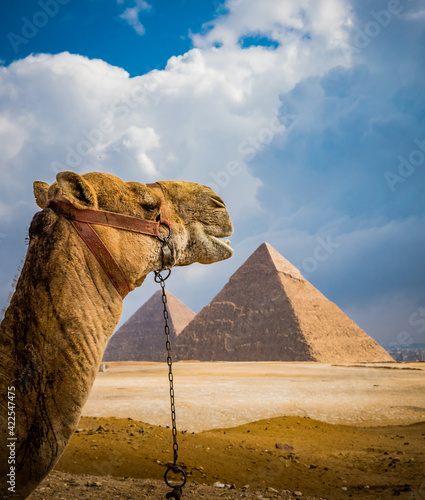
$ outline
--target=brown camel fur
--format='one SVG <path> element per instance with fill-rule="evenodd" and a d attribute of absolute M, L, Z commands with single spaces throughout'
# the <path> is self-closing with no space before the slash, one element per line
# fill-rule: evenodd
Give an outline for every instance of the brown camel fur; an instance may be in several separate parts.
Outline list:
<path fill-rule="evenodd" d="M 13 296 L 0 327 L 0 476 L 1 480 L 0 497 L 20 500 L 27 497 L 56 464 L 76 428 L 82 409 L 92 386 L 108 340 L 120 319 L 122 308 L 122 299 L 88 248 L 67 219 L 44 207 L 48 198 L 67 200 L 79 208 L 92 208 L 125 214 L 156 221 L 162 201 L 157 191 L 137 182 L 125 182 L 114 176 L 102 173 L 88 173 L 81 176 L 72 172 L 60 172 L 52 186 L 42 182 L 34 182 L 35 199 L 42 211 L 35 214 L 29 229 L 30 241 L 24 265 Z M 168 216 L 173 232 L 169 243 L 176 266 L 184 266 L 196 262 L 208 264 L 229 258 L 234 251 L 220 238 L 231 235 L 232 225 L 223 201 L 208 187 L 189 182 L 165 181 L 160 183 L 168 206 Z M 132 290 L 141 285 L 148 274 L 161 268 L 161 242 L 155 237 L 97 225 L 96 229 L 124 272 Z M 14 418 L 9 412 L 9 425 L 16 424 L 15 441 L 9 440 L 8 417 L 8 394 L 14 394 Z"/>

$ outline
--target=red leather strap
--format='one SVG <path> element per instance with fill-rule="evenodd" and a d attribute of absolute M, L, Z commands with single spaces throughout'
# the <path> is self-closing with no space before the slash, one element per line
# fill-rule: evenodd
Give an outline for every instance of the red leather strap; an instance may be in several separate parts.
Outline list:
<path fill-rule="evenodd" d="M 139 233 L 157 237 L 164 241 L 160 237 L 159 229 L 161 225 L 166 225 L 170 230 L 170 224 L 167 218 L 167 204 L 161 186 L 157 183 L 145 185 L 157 191 L 161 199 L 160 220 L 156 221 L 146 220 L 131 216 L 112 212 L 90 209 L 79 209 L 67 201 L 56 199 L 49 199 L 46 204 L 46 208 L 50 208 L 59 215 L 68 218 L 75 229 L 91 251 L 122 298 L 124 298 L 130 291 L 130 286 L 122 270 L 117 262 L 91 224 L 106 226 Z"/>
<path fill-rule="evenodd" d="M 71 223 L 91 251 L 110 280 L 122 298 L 123 300 L 130 291 L 130 286 L 124 274 L 119 265 L 106 246 L 101 238 L 92 227 L 91 225 L 86 223 L 75 220 L 70 220 Z"/>
<path fill-rule="evenodd" d="M 141 219 L 131 216 L 112 212 L 89 209 L 79 209 L 67 201 L 55 199 L 49 199 L 46 204 L 46 208 L 51 208 L 58 214 L 63 216 L 71 220 L 75 220 L 83 223 L 101 225 L 121 229 L 154 236 L 159 236 L 159 228 L 161 223 L 170 226 L 167 220 L 153 221 Z"/>

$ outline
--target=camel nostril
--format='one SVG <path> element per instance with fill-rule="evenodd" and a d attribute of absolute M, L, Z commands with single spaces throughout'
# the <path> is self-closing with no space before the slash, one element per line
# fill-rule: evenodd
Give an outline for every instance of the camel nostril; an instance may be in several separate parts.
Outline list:
<path fill-rule="evenodd" d="M 210 196 L 211 201 L 212 201 L 214 206 L 222 208 L 226 208 L 225 205 L 224 201 L 217 195 L 213 196 Z"/>

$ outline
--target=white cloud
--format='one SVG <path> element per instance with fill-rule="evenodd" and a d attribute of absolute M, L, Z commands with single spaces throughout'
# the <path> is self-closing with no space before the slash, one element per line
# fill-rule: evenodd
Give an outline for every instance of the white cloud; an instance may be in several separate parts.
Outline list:
<path fill-rule="evenodd" d="M 16 177 L 16 165 L 21 165 L 21 176 L 51 181 L 57 171 L 64 168 L 79 171 L 99 170 L 110 171 L 127 179 L 182 178 L 214 185 L 230 200 L 230 206 L 236 217 L 248 216 L 261 210 L 256 194 L 262 183 L 250 168 L 249 162 L 267 148 L 286 129 L 276 120 L 280 93 L 291 89 L 295 83 L 309 76 L 324 72 L 345 60 L 339 50 L 330 51 L 331 40 L 342 28 L 348 15 L 337 0 L 304 1 L 298 9 L 290 2 L 269 3 L 266 9 L 253 0 L 245 0 L 227 16 L 218 20 L 206 35 L 194 37 L 198 47 L 181 56 L 171 58 L 164 70 L 133 78 L 120 68 L 113 67 L 102 61 L 69 54 L 30 56 L 1 69 L 1 89 L 14 97 L 0 114 L 0 123 L 10 123 L 2 138 L 7 156 L 5 186 Z M 244 49 L 226 41 L 232 31 L 237 39 L 253 31 L 255 27 L 279 38 L 280 46 L 274 51 L 260 46 Z M 138 13 L 150 7 L 146 2 L 138 0 L 132 11 Z M 298 34 L 299 29 L 311 31 L 311 39 L 303 41 Z M 211 45 L 219 36 L 226 42 L 220 49 Z M 324 30 L 322 24 L 330 23 L 330 30 Z M 37 163 L 31 162 L 37 150 Z"/>
<path fill-rule="evenodd" d="M 204 26 L 206 33 L 193 35 L 194 43 L 199 47 L 206 48 L 218 43 L 228 47 L 237 45 L 242 37 L 252 35 L 261 35 L 271 38 L 283 46 L 284 52 L 287 48 L 289 54 L 305 55 L 311 45 L 310 41 L 317 42 L 314 50 L 320 50 L 324 52 L 334 48 L 336 41 L 344 41 L 347 36 L 346 27 L 350 24 L 351 17 L 349 3 L 344 0 L 300 0 L 296 2 L 289 0 L 266 0 L 259 2 L 248 0 L 237 2 L 231 0 L 226 3 L 229 7 L 229 13 L 214 20 Z"/>
<path fill-rule="evenodd" d="M 124 20 L 131 26 L 135 29 L 136 33 L 140 35 L 145 35 L 145 29 L 143 25 L 139 19 L 139 14 L 143 11 L 149 11 L 152 7 L 144 0 L 135 0 L 135 6 L 128 8 L 119 16 Z M 124 4 L 123 0 L 117 0 L 117 4 Z"/>
<path fill-rule="evenodd" d="M 405 18 L 409 20 L 413 20 L 419 22 L 423 21 L 425 18 L 425 9 L 423 8 L 418 7 L 416 11 L 412 11 L 408 12 L 405 14 Z"/>
<path fill-rule="evenodd" d="M 159 173 L 155 166 L 154 162 L 150 159 L 147 152 L 159 146 L 159 137 L 155 131 L 149 127 L 142 129 L 135 126 L 130 126 L 116 141 L 103 148 L 98 149 L 99 153 L 105 156 L 111 162 L 117 164 L 121 162 L 134 165 L 135 169 L 139 170 L 139 176 L 153 180 L 158 177 Z"/>
<path fill-rule="evenodd" d="M 151 181 L 163 179 L 183 179 L 213 185 L 225 199 L 235 222 L 265 214 L 257 196 L 262 182 L 251 166 L 286 130 L 277 118 L 281 92 L 288 92 L 296 83 L 310 76 L 323 73 L 335 65 L 345 63 L 340 49 L 333 49 L 334 38 L 340 36 L 349 14 L 343 3 L 332 0 L 305 0 L 297 7 L 288 0 L 260 5 L 254 0 L 244 0 L 227 15 L 215 20 L 206 34 L 193 37 L 196 47 L 185 55 L 171 58 L 164 70 L 132 78 L 123 69 L 111 66 L 104 62 L 66 53 L 30 56 L 0 69 L 0 97 L 7 96 L 0 111 L 0 142 L 3 153 L 1 196 L 5 204 L 11 207 L 12 218 L 27 223 L 35 206 L 32 200 L 32 180 L 53 181 L 58 170 L 91 171 L 108 171 L 127 180 Z M 237 43 L 240 38 L 258 32 L 277 39 L 279 45 L 274 51 L 260 46 L 243 49 Z M 151 7 L 144 1 L 139 0 L 122 15 L 139 33 L 144 32 L 138 15 Z M 0 231 L 6 233 L 10 227 L 0 227 Z M 215 41 L 223 42 L 220 48 L 214 46 Z M 25 205 L 18 205 L 19 200 L 25 200 Z M 310 38 L 301 38 L 308 32 Z"/>
<path fill-rule="evenodd" d="M 4 220 L 8 220 L 11 218 L 12 214 L 12 212 L 11 207 L 5 204 L 0 201 L 0 217 Z M 4 233 L 0 233 L 0 239 L 5 237 L 8 236 Z"/>
<path fill-rule="evenodd" d="M 20 151 L 25 141 L 26 135 L 24 131 L 20 125 L 15 121 L 5 116 L 0 116 L 0 136 L 3 147 L 2 150 L 2 157 L 4 161 L 6 161 L 16 156 Z"/>
<path fill-rule="evenodd" d="M 423 222 L 389 226 L 388 219 L 370 221 L 376 193 L 381 188 L 390 196 L 382 179 L 370 165 L 390 164 L 400 151 L 401 143 L 393 125 L 413 131 L 410 121 L 383 105 L 383 95 L 397 95 L 395 78 L 374 79 L 366 67 L 349 68 L 342 48 L 347 40 L 347 28 L 352 22 L 351 8 L 345 0 L 264 0 L 228 0 L 228 12 L 212 21 L 202 34 L 192 35 L 195 47 L 184 55 L 170 58 L 165 69 L 131 79 L 125 70 L 69 53 L 31 56 L 0 69 L 0 144 L 2 151 L 1 213 L 6 215 L 0 223 L 0 233 L 9 234 L 11 227 L 26 227 L 35 208 L 31 191 L 33 179 L 52 182 L 58 169 L 82 172 L 96 170 L 109 172 L 128 180 L 147 182 L 164 179 L 184 179 L 213 186 L 225 200 L 237 228 L 232 240 L 237 251 L 234 259 L 202 269 L 203 281 L 194 279 L 200 267 L 178 271 L 181 281 L 172 291 L 196 310 L 207 303 L 206 293 L 218 292 L 235 268 L 263 241 L 268 241 L 296 265 L 302 267 L 303 260 L 313 254 L 318 238 L 333 234 L 342 247 L 313 274 L 311 279 L 321 290 L 339 293 L 332 276 L 343 276 L 347 285 L 356 282 L 356 264 L 371 255 L 371 270 L 398 238 L 420 248 L 420 241 L 411 241 L 405 228 L 414 233 Z M 139 0 L 122 15 L 141 34 L 139 14 L 150 6 Z M 240 42 L 251 35 L 274 40 L 276 47 L 251 46 L 243 49 Z M 125 302 L 136 307 L 151 289 L 145 286 Z M 9 260 L 23 252 L 8 250 Z M 411 139 L 404 143 L 407 153 L 412 148 Z M 417 183 L 411 182 L 407 188 L 414 190 Z M 394 282 L 390 294 L 398 293 Z M 369 287 L 379 296 L 379 287 Z M 388 256 L 387 266 L 395 261 Z M 351 290 L 351 297 L 360 292 Z"/>

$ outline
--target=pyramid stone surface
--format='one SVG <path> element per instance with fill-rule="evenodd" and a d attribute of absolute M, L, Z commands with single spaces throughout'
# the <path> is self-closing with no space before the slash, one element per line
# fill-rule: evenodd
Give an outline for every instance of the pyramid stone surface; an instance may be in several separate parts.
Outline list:
<path fill-rule="evenodd" d="M 166 361 L 165 341 L 162 292 L 158 291 L 125 322 L 110 339 L 104 354 L 103 361 Z M 173 343 L 176 338 L 188 323 L 195 317 L 195 313 L 170 293 L 166 292 L 169 315 L 168 323 L 170 328 L 170 339 Z"/>
<path fill-rule="evenodd" d="M 315 361 L 329 363 L 393 361 L 390 355 L 302 276 L 299 271 L 267 243 L 263 243 L 231 277 L 220 293 L 203 309 L 178 337 L 175 352 L 179 359 L 193 359 L 205 361 Z"/>

